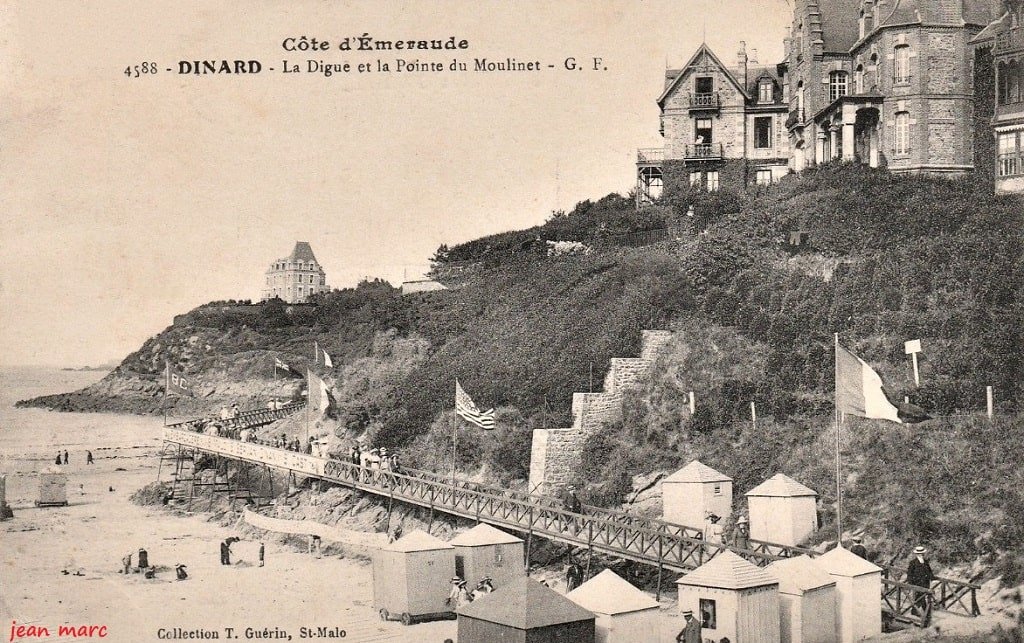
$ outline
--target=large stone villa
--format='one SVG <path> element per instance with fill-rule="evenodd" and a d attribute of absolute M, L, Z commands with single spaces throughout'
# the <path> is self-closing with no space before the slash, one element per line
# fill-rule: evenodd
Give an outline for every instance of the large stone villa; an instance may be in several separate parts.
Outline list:
<path fill-rule="evenodd" d="M 306 302 L 313 295 L 330 291 L 323 268 L 318 262 L 308 242 L 297 241 L 290 255 L 273 262 L 266 272 L 262 297 L 264 301 L 277 298 L 291 304 Z"/>
<path fill-rule="evenodd" d="M 762 65 L 742 45 L 734 65 L 727 65 L 704 43 L 681 69 L 667 69 L 665 89 L 658 100 L 664 147 L 639 150 L 637 197 L 639 206 L 667 194 L 699 189 L 711 191 L 770 184 L 789 172 L 838 159 L 900 172 L 957 175 L 976 170 L 992 182 L 996 192 L 1024 192 L 1024 0 L 795 0 L 791 32 L 785 40 L 785 59 L 776 65 Z"/>

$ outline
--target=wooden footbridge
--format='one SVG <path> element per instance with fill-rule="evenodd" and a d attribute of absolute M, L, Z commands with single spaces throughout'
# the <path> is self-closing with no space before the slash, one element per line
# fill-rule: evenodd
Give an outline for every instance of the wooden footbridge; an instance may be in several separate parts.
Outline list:
<path fill-rule="evenodd" d="M 442 476 L 435 473 L 403 467 L 400 473 L 287 450 L 262 444 L 203 434 L 183 428 L 187 423 L 165 427 L 163 441 L 178 448 L 177 461 L 203 453 L 237 464 L 236 474 L 252 466 L 271 468 L 369 493 L 388 500 L 390 505 L 397 501 L 428 509 L 432 520 L 436 511 L 526 534 L 528 559 L 533 537 L 539 537 L 577 547 L 656 567 L 660 586 L 663 570 L 684 573 L 703 564 L 722 550 L 730 550 L 756 565 L 765 565 L 781 558 L 805 554 L 814 557 L 819 551 L 751 539 L 749 549 L 703 541 L 701 530 L 600 507 L 584 506 L 580 514 L 565 510 L 557 499 Z M 892 620 L 917 624 L 927 623 L 929 616 L 913 613 L 915 597 L 930 590 L 899 582 L 903 570 L 883 567 L 881 607 Z M 930 589 L 935 609 L 968 616 L 980 615 L 976 598 L 977 584 L 939 577 Z M 248 428 L 265 424 L 302 407 L 294 404 L 286 409 L 253 414 Z M 233 492 L 227 475 L 212 485 L 214 491 Z M 178 466 L 175 476 L 190 475 L 196 485 L 195 472 L 186 473 Z"/>

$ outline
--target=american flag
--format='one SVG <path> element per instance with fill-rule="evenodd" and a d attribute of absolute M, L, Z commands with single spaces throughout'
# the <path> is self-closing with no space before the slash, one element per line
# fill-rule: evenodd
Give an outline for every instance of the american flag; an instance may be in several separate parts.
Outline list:
<path fill-rule="evenodd" d="M 485 412 L 481 412 L 470 397 L 463 389 L 457 379 L 456 381 L 455 394 L 455 404 L 457 415 L 463 418 L 469 422 L 485 430 L 491 430 L 495 428 L 494 412 L 493 408 Z"/>

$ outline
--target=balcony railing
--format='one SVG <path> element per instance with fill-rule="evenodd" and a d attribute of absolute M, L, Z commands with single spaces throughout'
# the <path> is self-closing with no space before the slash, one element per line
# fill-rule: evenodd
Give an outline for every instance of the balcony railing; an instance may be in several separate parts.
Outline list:
<path fill-rule="evenodd" d="M 699 159 L 719 159 L 723 157 L 722 148 L 722 144 L 709 143 L 709 144 L 686 144 L 685 158 L 688 160 Z"/>
<path fill-rule="evenodd" d="M 785 124 L 787 129 L 792 129 L 794 126 L 803 124 L 805 122 L 804 109 L 800 108 L 797 108 L 790 111 L 789 115 Z"/>
<path fill-rule="evenodd" d="M 637 150 L 637 163 L 642 165 L 646 164 L 650 165 L 655 164 L 660 164 L 664 159 L 664 148 L 642 148 Z"/>
<path fill-rule="evenodd" d="M 690 109 L 718 109 L 720 106 L 720 99 L 718 91 L 709 93 L 691 93 L 689 96 Z"/>

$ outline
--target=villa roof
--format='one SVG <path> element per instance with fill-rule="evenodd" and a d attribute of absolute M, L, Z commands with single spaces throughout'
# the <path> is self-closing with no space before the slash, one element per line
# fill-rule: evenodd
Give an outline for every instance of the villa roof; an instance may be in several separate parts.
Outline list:
<path fill-rule="evenodd" d="M 860 0 L 820 0 L 818 3 L 821 16 L 822 39 L 825 52 L 842 53 L 848 53 L 859 37 L 859 12 Z"/>
<path fill-rule="evenodd" d="M 291 253 L 288 258 L 288 261 L 316 262 L 316 259 L 309 243 L 304 241 L 297 241 Z"/>

